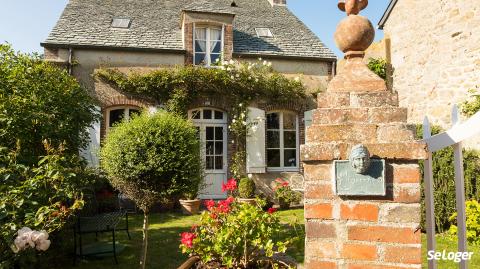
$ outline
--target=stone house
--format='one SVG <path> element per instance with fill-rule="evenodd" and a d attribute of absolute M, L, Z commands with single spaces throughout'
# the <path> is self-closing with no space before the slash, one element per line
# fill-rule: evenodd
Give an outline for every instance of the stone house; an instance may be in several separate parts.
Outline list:
<path fill-rule="evenodd" d="M 370 56 L 376 57 L 380 56 L 386 58 L 391 65 L 390 73 L 394 72 L 389 85 L 399 94 L 400 106 L 408 107 L 409 123 L 421 123 L 427 114 L 430 120 L 446 129 L 451 127 L 451 109 L 453 104 L 460 104 L 468 98 L 470 89 L 478 89 L 480 85 L 478 78 L 480 74 L 480 7 L 477 1 L 445 0 L 391 0 L 384 14 L 379 23 L 379 28 L 384 30 L 385 37 L 383 41 L 369 50 L 366 59 Z M 474 147 L 473 140 L 469 145 Z"/>
<path fill-rule="evenodd" d="M 324 89 L 332 76 L 336 60 L 334 54 L 288 8 L 285 0 L 144 0 L 111 0 L 107 1 L 87 0 L 70 0 L 57 23 L 42 46 L 47 60 L 65 66 L 78 81 L 98 99 L 103 120 L 91 128 L 92 145 L 85 155 L 93 165 L 98 165 L 98 159 L 94 153 L 112 125 L 143 108 L 155 109 L 162 105 L 125 94 L 109 84 L 92 77 L 97 68 L 117 68 L 126 72 L 133 70 L 148 70 L 186 65 L 195 65 L 206 69 L 217 59 L 244 61 L 256 61 L 260 58 L 270 61 L 275 70 L 293 78 L 299 75 L 312 93 Z M 258 128 L 254 138 L 247 138 L 247 172 L 253 174 L 259 189 L 271 194 L 271 183 L 277 176 L 293 180 L 300 178 L 303 170 L 299 158 L 299 147 L 305 140 L 305 127 L 310 117 L 308 111 L 316 107 L 312 99 L 311 104 L 287 103 L 258 103 L 250 109 L 254 116 L 267 119 Z M 199 130 L 203 146 L 202 154 L 205 161 L 205 180 L 208 185 L 202 192 L 200 198 L 207 199 L 222 199 L 221 185 L 229 175 L 233 146 L 229 141 L 229 108 L 218 96 L 199 100 L 190 106 L 188 113 Z M 287 142 L 286 135 L 292 137 Z"/>

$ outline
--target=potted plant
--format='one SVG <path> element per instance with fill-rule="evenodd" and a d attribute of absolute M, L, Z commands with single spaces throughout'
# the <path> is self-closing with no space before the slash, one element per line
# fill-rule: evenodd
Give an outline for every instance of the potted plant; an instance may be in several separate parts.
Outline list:
<path fill-rule="evenodd" d="M 274 186 L 275 197 L 278 201 L 281 209 L 286 209 L 290 208 L 291 203 L 298 203 L 301 199 L 301 194 L 291 189 L 288 182 L 278 177 L 275 181 L 275 188 Z"/>
<path fill-rule="evenodd" d="M 238 188 L 238 192 L 239 196 L 238 201 L 242 203 L 248 203 L 254 205 L 256 204 L 256 200 L 254 199 L 255 193 L 255 184 L 253 180 L 249 178 L 246 177 L 242 178 L 241 177 Z"/>
<path fill-rule="evenodd" d="M 291 245 L 299 240 L 303 240 L 303 237 L 291 236 L 284 225 L 280 223 L 280 218 L 273 207 L 266 211 L 262 210 L 264 201 L 260 200 L 254 205 L 247 203 L 240 203 L 230 195 L 226 200 L 217 202 L 210 200 L 205 203 L 207 210 L 202 213 L 199 225 L 195 225 L 188 231 L 181 233 L 180 246 L 183 253 L 189 254 L 190 258 L 178 268 L 184 269 L 203 268 L 236 268 L 240 269 L 255 268 L 271 269 L 276 268 L 296 268 L 296 264 L 282 256 Z M 235 179 L 230 179 L 224 188 L 231 193 L 235 191 L 236 187 Z"/>
<path fill-rule="evenodd" d="M 197 190 L 193 190 L 183 194 L 183 199 L 179 199 L 179 203 L 180 203 L 182 211 L 183 214 L 188 215 L 194 215 L 198 213 L 200 208 L 201 200 L 197 198 L 198 192 L 198 188 L 195 189 Z"/>

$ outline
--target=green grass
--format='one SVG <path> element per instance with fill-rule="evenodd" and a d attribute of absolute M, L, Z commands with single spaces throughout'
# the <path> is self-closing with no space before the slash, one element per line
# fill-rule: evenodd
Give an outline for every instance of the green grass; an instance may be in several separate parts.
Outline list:
<path fill-rule="evenodd" d="M 437 245 L 435 250 L 441 252 L 445 249 L 447 253 L 450 252 L 457 252 L 457 243 L 456 238 L 452 238 L 448 236 L 442 235 L 437 235 L 436 240 Z M 468 246 L 467 248 L 468 252 L 474 252 L 472 259 L 469 263 L 469 269 L 476 269 L 480 268 L 480 246 Z M 445 261 L 441 260 L 437 262 L 437 267 L 440 269 L 455 269 L 459 268 L 457 263 L 450 261 Z M 425 233 L 422 237 L 422 253 L 423 261 L 422 268 L 428 268 L 427 261 L 427 253 L 426 246 L 427 248 L 426 237 Z"/>
<path fill-rule="evenodd" d="M 186 255 L 182 254 L 179 248 L 179 234 L 184 231 L 188 231 L 192 225 L 199 222 L 199 215 L 193 216 L 185 216 L 175 213 L 165 213 L 161 214 L 151 214 L 150 219 L 149 244 L 147 268 L 166 269 L 174 269 L 187 259 Z M 130 232 L 133 240 L 129 240 L 125 232 L 117 232 L 117 241 L 125 246 L 125 250 L 118 255 L 119 266 L 116 266 L 112 257 L 107 257 L 99 259 L 83 259 L 77 263 L 77 267 L 73 267 L 71 260 L 66 259 L 62 262 L 61 268 L 90 269 L 102 269 L 106 268 L 127 269 L 138 267 L 139 260 L 142 242 L 142 233 L 143 215 L 136 215 L 130 217 Z M 278 213 L 283 223 L 288 223 L 297 219 L 302 228 L 298 231 L 303 238 L 304 234 L 303 223 L 303 209 L 293 209 L 295 210 L 279 211 Z M 299 242 L 288 254 L 293 257 L 299 262 L 303 262 L 304 256 L 304 242 Z M 110 235 L 105 234 L 100 236 L 101 240 L 111 240 Z M 94 242 L 94 237 L 90 237 L 87 243 Z M 69 253 L 66 249 L 64 253 Z"/>

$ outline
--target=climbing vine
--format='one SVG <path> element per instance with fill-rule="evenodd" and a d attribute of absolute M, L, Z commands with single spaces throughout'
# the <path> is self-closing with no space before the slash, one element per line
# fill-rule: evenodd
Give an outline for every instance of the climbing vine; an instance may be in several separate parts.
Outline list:
<path fill-rule="evenodd" d="M 248 104 L 259 101 L 280 103 L 294 101 L 303 102 L 307 99 L 306 90 L 302 82 L 298 79 L 290 79 L 273 70 L 270 62 L 260 60 L 256 62 L 245 62 L 229 61 L 217 62 L 217 66 L 209 68 L 190 66 L 181 66 L 156 70 L 146 74 L 142 74 L 133 72 L 126 74 L 116 69 L 101 69 L 96 71 L 96 77 L 104 80 L 126 93 L 149 97 L 164 105 L 166 110 L 182 115 L 186 117 L 187 109 L 197 98 L 208 97 L 220 97 L 231 108 L 229 112 L 231 119 L 229 128 L 232 133 L 236 151 L 232 157 L 233 164 L 231 165 L 232 175 L 239 177 L 245 172 L 245 140 L 250 126 L 254 121 L 248 119 Z"/>

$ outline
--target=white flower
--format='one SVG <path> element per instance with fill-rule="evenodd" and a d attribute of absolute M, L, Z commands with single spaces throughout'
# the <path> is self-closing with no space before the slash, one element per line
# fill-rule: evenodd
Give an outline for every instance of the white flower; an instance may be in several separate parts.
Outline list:
<path fill-rule="evenodd" d="M 268 62 L 267 66 L 271 67 L 272 66 L 272 62 Z"/>
<path fill-rule="evenodd" d="M 245 117 L 245 113 L 242 112 L 240 116 L 243 118 Z"/>
<path fill-rule="evenodd" d="M 232 58 L 229 62 L 229 64 L 233 65 L 235 63 L 233 59 Z"/>
<path fill-rule="evenodd" d="M 262 61 L 262 58 L 258 58 L 259 61 Z"/>
<path fill-rule="evenodd" d="M 253 78 L 250 76 L 247 78 L 250 80 Z"/>
<path fill-rule="evenodd" d="M 18 235 L 14 241 L 14 245 L 12 246 L 12 250 L 16 253 L 23 250 L 27 249 L 28 247 L 35 248 L 40 251 L 46 251 L 49 247 L 52 241 L 48 240 L 49 234 L 45 231 L 32 231 L 29 227 L 24 227 L 17 232 Z"/>
<path fill-rule="evenodd" d="M 229 67 L 226 68 L 227 71 L 231 71 L 231 68 Z"/>
<path fill-rule="evenodd" d="M 247 125 L 246 121 L 243 121 L 242 123 L 245 127 Z"/>
<path fill-rule="evenodd" d="M 214 61 L 218 63 L 220 60 L 220 58 L 218 58 Z"/>
<path fill-rule="evenodd" d="M 247 69 L 250 70 L 252 69 L 252 66 L 250 64 Z"/>
<path fill-rule="evenodd" d="M 267 61 L 263 61 L 263 65 L 267 65 L 269 63 Z"/>
<path fill-rule="evenodd" d="M 300 80 L 300 78 L 298 76 L 293 79 L 297 82 L 301 81 Z"/>
<path fill-rule="evenodd" d="M 233 144 L 236 142 L 233 140 L 230 142 Z"/>
<path fill-rule="evenodd" d="M 251 178 L 250 179 L 254 176 L 251 174 L 246 175 L 249 177 L 247 178 Z"/>
<path fill-rule="evenodd" d="M 233 118 L 232 123 L 235 123 L 237 121 L 234 119 Z"/>
<path fill-rule="evenodd" d="M 236 78 L 232 75 L 231 78 L 233 80 Z"/>
<path fill-rule="evenodd" d="M 241 103 L 239 103 L 239 107 L 242 107 L 244 105 Z"/>
<path fill-rule="evenodd" d="M 257 77 L 255 80 L 257 83 L 259 81 Z"/>
<path fill-rule="evenodd" d="M 24 227 L 19 230 L 18 231 L 18 236 L 22 236 L 24 234 L 28 232 L 29 232 L 33 231 L 31 229 L 27 227 Z"/>
<path fill-rule="evenodd" d="M 49 246 L 50 246 L 51 242 L 50 240 L 42 240 L 41 242 L 36 245 L 36 249 L 40 251 L 44 251 L 48 250 Z"/>
<path fill-rule="evenodd" d="M 241 76 L 237 73 L 236 76 L 238 78 Z"/>

